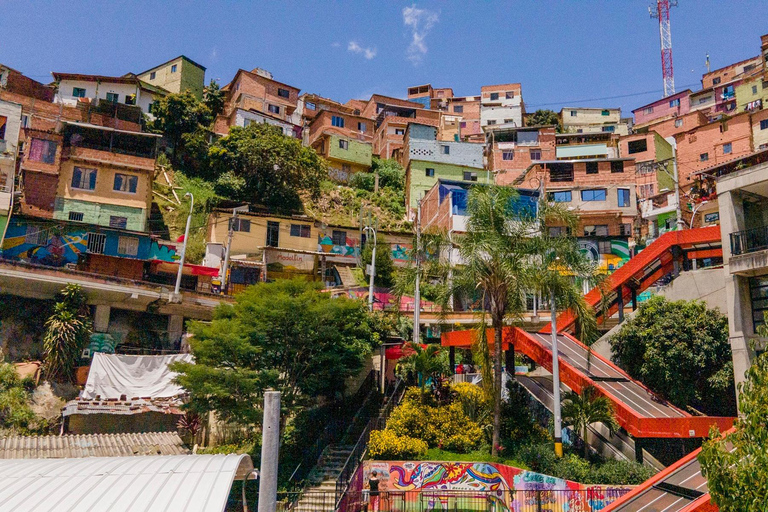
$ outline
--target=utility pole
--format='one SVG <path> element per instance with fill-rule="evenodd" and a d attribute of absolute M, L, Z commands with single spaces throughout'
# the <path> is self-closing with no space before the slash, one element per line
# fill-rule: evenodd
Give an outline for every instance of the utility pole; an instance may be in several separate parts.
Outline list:
<path fill-rule="evenodd" d="M 191 221 L 194 205 L 194 198 L 192 193 L 187 192 L 184 197 L 190 197 L 190 208 L 186 223 L 184 238 L 180 257 L 173 299 L 174 302 L 180 302 L 180 287 L 183 270 L 183 266 L 185 261 L 186 250 L 188 242 Z"/>
<path fill-rule="evenodd" d="M 676 207 L 676 230 L 681 231 L 686 227 L 682 217 L 680 188 L 678 168 L 676 144 L 673 144 L 672 148 L 673 150 L 673 157 L 672 161 L 673 165 L 673 178 L 675 185 Z"/>
<path fill-rule="evenodd" d="M 228 236 L 222 279 L 222 285 L 221 289 L 223 294 L 227 294 L 229 283 L 228 274 L 230 259 L 231 247 L 235 226 L 239 232 L 240 228 L 238 222 L 238 213 L 241 211 L 247 211 L 248 205 L 244 206 L 233 208 L 232 212 L 232 216 L 229 223 Z"/>
<path fill-rule="evenodd" d="M 363 232 L 371 232 L 373 235 L 373 246 L 371 263 L 369 267 L 369 298 L 368 296 L 369 311 L 373 313 L 374 303 L 374 285 L 375 269 L 376 259 L 377 239 L 376 230 L 371 226 L 369 225 L 364 227 Z"/>
<path fill-rule="evenodd" d="M 551 334 L 552 354 L 553 360 L 552 364 L 553 370 L 553 398 L 554 420 L 554 436 L 555 452 L 557 457 L 563 457 L 561 416 L 561 402 L 560 389 L 559 364 L 557 330 L 555 293 L 551 290 L 550 296 Z"/>
<path fill-rule="evenodd" d="M 259 490 L 258 512 L 276 512 L 278 465 L 280 437 L 280 404 L 281 392 L 272 390 L 267 390 L 264 395 L 261 460 Z"/>
<path fill-rule="evenodd" d="M 416 246 L 414 251 L 414 256 L 416 259 L 416 271 L 414 297 L 414 313 L 413 317 L 414 321 L 413 332 L 413 343 L 419 343 L 420 339 L 420 283 L 421 261 L 421 235 L 420 216 L 421 200 L 420 198 L 417 205 L 416 220 Z"/>

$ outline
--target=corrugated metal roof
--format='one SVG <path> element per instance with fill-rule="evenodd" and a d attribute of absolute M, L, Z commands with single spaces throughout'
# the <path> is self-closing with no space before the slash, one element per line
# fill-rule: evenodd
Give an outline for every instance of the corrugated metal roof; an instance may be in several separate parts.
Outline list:
<path fill-rule="evenodd" d="M 0 438 L 0 459 L 36 459 L 59 458 L 104 457 L 146 455 L 179 455 L 191 453 L 176 432 L 160 432 L 158 433 L 133 433 L 45 436 L 16 436 Z"/>
<path fill-rule="evenodd" d="M 224 510 L 233 480 L 247 478 L 254 469 L 249 455 L 185 455 L 146 457 L 96 457 L 68 459 L 0 460 L 0 512 L 85 511 L 102 511 L 203 512 Z"/>

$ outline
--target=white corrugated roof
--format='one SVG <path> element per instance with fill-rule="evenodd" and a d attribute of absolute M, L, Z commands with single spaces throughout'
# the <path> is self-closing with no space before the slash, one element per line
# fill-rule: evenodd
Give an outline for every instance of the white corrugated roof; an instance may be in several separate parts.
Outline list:
<path fill-rule="evenodd" d="M 58 511 L 111 511 L 193 512 L 224 511 L 233 480 L 247 478 L 254 468 L 249 455 L 215 455 L 181 455 L 146 457 L 93 457 L 78 459 L 37 459 L 0 461 L 0 511 L 29 512 Z"/>
<path fill-rule="evenodd" d="M 146 455 L 177 455 L 191 453 L 176 432 L 148 432 L 146 433 L 131 433 L 31 436 L 20 436 L 0 437 L 0 459 L 24 459 L 98 457 Z"/>

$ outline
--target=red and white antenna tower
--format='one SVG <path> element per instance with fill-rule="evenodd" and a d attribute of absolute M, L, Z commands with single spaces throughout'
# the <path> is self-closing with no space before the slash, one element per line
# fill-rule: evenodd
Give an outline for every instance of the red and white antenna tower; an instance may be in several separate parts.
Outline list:
<path fill-rule="evenodd" d="M 657 18 L 659 21 L 662 71 L 664 88 L 664 97 L 675 94 L 671 36 L 670 19 L 670 7 L 677 6 L 677 0 L 657 0 L 655 10 L 649 6 L 649 12 L 652 18 Z"/>

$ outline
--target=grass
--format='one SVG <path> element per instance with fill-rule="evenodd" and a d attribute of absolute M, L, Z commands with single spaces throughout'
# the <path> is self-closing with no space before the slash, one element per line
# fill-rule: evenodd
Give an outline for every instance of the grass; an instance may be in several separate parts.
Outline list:
<path fill-rule="evenodd" d="M 498 457 L 492 457 L 487 451 L 482 449 L 473 451 L 468 453 L 458 453 L 436 448 L 430 448 L 422 460 L 434 461 L 457 462 L 483 462 L 504 464 L 518 468 L 528 470 L 528 466 L 521 461 L 514 459 L 509 459 L 502 456 Z"/>

